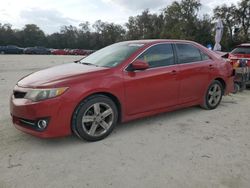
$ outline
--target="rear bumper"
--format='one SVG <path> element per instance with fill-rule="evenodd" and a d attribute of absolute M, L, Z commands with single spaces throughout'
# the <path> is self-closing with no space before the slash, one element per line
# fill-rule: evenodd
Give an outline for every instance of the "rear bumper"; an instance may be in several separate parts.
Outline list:
<path fill-rule="evenodd" d="M 233 93 L 234 91 L 234 78 L 236 77 L 232 76 L 230 77 L 228 77 L 226 81 L 226 87 L 224 95 L 228 95 L 229 93 Z"/>

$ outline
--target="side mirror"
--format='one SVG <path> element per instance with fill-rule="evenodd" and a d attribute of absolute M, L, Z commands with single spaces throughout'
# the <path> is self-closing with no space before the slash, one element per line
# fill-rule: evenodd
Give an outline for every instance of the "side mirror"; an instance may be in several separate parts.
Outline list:
<path fill-rule="evenodd" d="M 134 61 L 134 62 L 130 64 L 129 69 L 130 71 L 141 70 L 145 70 L 149 68 L 149 64 L 146 62 L 142 60 L 138 60 Z"/>

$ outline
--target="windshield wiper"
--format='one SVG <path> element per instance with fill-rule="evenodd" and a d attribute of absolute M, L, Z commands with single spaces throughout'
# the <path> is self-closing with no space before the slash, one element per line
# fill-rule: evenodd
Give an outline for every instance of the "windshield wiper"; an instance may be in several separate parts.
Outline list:
<path fill-rule="evenodd" d="M 78 62 L 85 65 L 95 66 L 98 67 L 97 65 L 91 63 L 83 62 Z"/>

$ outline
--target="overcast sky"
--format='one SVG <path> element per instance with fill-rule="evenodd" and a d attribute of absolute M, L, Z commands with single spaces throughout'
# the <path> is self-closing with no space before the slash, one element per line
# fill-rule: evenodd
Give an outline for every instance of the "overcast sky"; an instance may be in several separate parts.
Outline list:
<path fill-rule="evenodd" d="M 140 13 L 144 10 L 148 8 L 153 12 L 156 12 L 165 7 L 173 2 L 173 0 L 10 0 L 12 1 L 5 0 L 1 0 L 0 5 L 0 23 L 8 23 L 12 24 L 14 28 L 22 28 L 26 23 L 35 23 L 47 33 L 51 33 L 60 30 L 61 25 L 73 25 L 78 26 L 80 22 L 89 21 L 93 23 L 100 18 L 102 21 L 115 22 L 113 23 L 123 24 L 127 21 L 129 16 L 134 16 Z M 213 8 L 224 3 L 228 4 L 235 3 L 240 0 L 201 0 L 203 6 L 200 13 L 212 13 Z"/>

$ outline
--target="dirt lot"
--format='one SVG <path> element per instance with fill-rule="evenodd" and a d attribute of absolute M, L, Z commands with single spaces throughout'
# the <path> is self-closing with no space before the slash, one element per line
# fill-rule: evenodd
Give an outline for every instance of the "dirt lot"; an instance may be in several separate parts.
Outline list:
<path fill-rule="evenodd" d="M 36 138 L 16 130 L 12 125 L 10 120 L 8 102 L 12 89 L 19 78 L 34 71 L 47 67 L 73 61 L 79 58 L 75 56 L 51 56 L 1 55 L 0 61 L 0 188 L 9 187 L 23 187 L 27 188 L 42 187 L 91 187 L 95 188 L 114 187 L 156 188 L 160 187 L 209 188 L 250 188 L 250 90 L 242 93 L 225 97 L 217 110 L 207 111 L 198 107 L 194 107 L 127 123 L 118 126 L 113 133 L 105 140 L 93 143 L 82 142 L 73 136 L 64 138 L 45 140 Z"/>

